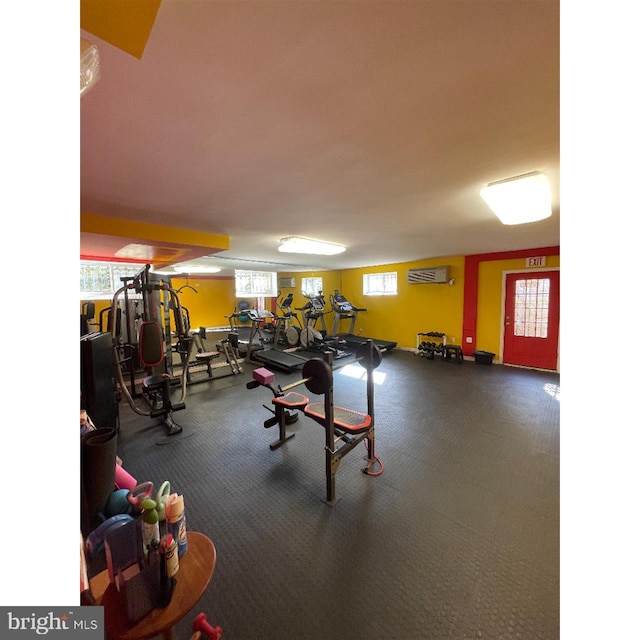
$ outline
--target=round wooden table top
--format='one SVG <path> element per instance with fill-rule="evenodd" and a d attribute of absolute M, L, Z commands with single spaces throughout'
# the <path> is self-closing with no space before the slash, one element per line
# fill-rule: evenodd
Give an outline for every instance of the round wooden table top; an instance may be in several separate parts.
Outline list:
<path fill-rule="evenodd" d="M 175 577 L 176 583 L 170 603 L 166 607 L 154 609 L 136 623 L 130 623 L 114 584 L 108 584 L 102 598 L 96 598 L 97 604 L 104 606 L 105 635 L 108 640 L 140 640 L 152 638 L 158 635 L 170 633 L 174 625 L 192 609 L 203 594 L 213 575 L 216 562 L 216 550 L 211 540 L 203 533 L 187 531 L 187 550 L 179 562 L 179 570 Z"/>

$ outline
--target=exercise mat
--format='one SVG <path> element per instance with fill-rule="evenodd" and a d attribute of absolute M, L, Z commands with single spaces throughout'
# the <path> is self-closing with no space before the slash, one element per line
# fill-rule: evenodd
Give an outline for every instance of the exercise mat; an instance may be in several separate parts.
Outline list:
<path fill-rule="evenodd" d="M 115 471 L 117 447 L 117 431 L 112 428 L 101 428 L 85 433 L 81 438 L 81 525 L 82 531 L 85 536 L 101 523 L 100 516 L 110 495 L 114 491 L 115 483 Z"/>

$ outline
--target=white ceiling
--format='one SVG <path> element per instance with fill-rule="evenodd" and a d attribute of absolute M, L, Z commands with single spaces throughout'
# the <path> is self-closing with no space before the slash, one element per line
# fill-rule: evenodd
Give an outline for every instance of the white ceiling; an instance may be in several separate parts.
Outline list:
<path fill-rule="evenodd" d="M 560 149 L 559 132 L 559 0 L 278 1 L 162 0 L 141 60 L 83 30 L 80 35 L 99 45 L 101 80 L 81 99 L 81 206 L 83 212 L 230 236 L 230 247 L 212 261 L 228 269 L 238 265 L 287 271 L 359 267 L 439 257 L 560 245 L 559 176 Z M 489 182 L 536 170 L 549 175 L 553 194 L 553 216 L 547 220 L 518 226 L 502 226 L 479 196 L 480 188 Z M 340 256 L 311 258 L 277 252 L 280 237 L 298 235 L 347 245 L 347 251 Z M 91 254 L 91 236 L 82 236 L 80 253 Z"/>

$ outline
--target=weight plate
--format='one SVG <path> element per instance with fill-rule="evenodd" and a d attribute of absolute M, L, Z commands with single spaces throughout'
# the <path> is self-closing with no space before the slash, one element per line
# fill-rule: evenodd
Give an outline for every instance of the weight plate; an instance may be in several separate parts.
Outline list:
<path fill-rule="evenodd" d="M 375 343 L 367 343 L 360 344 L 356 352 L 356 359 L 363 367 L 375 369 L 381 364 L 382 358 L 382 353 Z"/>
<path fill-rule="evenodd" d="M 305 384 L 308 390 L 313 393 L 318 395 L 323 394 L 330 390 L 332 382 L 332 368 L 325 362 L 318 358 L 313 358 L 304 363 L 302 370 L 303 379 L 310 378 Z"/>

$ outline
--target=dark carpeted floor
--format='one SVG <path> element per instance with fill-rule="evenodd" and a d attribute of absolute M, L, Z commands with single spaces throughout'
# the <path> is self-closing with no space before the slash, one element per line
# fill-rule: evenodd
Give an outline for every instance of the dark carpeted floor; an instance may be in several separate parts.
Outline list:
<path fill-rule="evenodd" d="M 202 531 L 214 541 L 218 556 L 214 577 L 202 599 L 176 629 L 176 640 L 188 640 L 194 615 L 203 610 L 211 623 L 222 626 L 225 640 L 476 639 L 557 639 L 559 635 L 559 375 L 494 365 L 431 361 L 397 350 L 386 355 L 376 373 L 376 450 L 385 471 L 376 477 L 362 474 L 367 449 L 361 444 L 342 460 L 336 479 L 338 502 L 333 508 L 325 504 L 324 429 L 304 416 L 288 429 L 297 435 L 274 452 L 267 446 L 277 438 L 277 427 L 263 429 L 272 395 L 266 388 L 245 389 L 254 367 L 245 364 L 243 374 L 188 387 L 187 407 L 174 417 L 192 435 L 158 446 L 163 429 L 122 404 L 118 452 L 126 469 L 140 481 L 170 481 L 172 490 L 184 494 L 188 529 Z M 366 411 L 366 382 L 350 374 L 365 371 L 356 365 L 335 373 L 335 403 L 355 410 Z M 301 379 L 301 373 L 275 374 L 282 385 Z"/>

